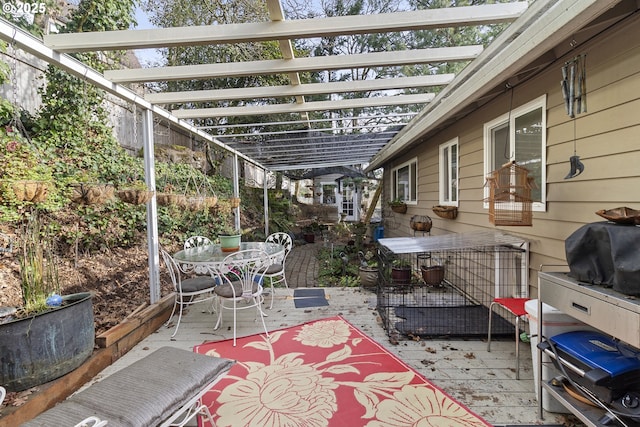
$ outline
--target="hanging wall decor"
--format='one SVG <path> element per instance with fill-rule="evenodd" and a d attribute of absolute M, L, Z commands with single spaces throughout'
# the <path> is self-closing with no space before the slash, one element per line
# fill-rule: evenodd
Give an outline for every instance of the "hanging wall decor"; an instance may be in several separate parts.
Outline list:
<path fill-rule="evenodd" d="M 562 76 L 561 87 L 566 110 L 567 114 L 573 119 L 574 135 L 573 141 L 574 147 L 574 154 L 569 158 L 570 166 L 570 170 L 564 179 L 568 179 L 573 178 L 581 174 L 584 170 L 584 165 L 577 154 L 576 143 L 576 115 L 587 112 L 586 64 L 586 54 L 581 54 L 566 62 L 562 68 Z"/>

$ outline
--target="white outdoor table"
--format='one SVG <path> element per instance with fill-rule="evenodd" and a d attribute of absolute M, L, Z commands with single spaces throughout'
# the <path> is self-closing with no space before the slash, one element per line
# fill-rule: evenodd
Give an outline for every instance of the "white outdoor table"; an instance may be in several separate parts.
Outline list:
<path fill-rule="evenodd" d="M 219 244 L 210 245 L 190 248 L 181 250 L 172 256 L 184 272 L 193 271 L 199 274 L 209 274 L 213 275 L 220 267 L 223 261 L 226 257 L 235 252 L 224 252 Z M 241 242 L 239 251 L 251 249 L 256 249 L 265 251 L 269 256 L 272 263 L 281 263 L 284 257 L 285 251 L 285 247 L 281 244 L 261 242 Z"/>

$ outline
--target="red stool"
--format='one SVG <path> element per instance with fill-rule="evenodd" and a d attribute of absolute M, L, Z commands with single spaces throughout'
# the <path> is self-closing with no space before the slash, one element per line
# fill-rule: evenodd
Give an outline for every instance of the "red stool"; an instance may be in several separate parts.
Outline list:
<path fill-rule="evenodd" d="M 491 340 L 492 317 L 494 305 L 499 305 L 515 316 L 515 332 L 516 348 L 515 352 L 516 358 L 516 379 L 519 379 L 519 343 L 520 339 L 519 334 L 519 322 L 520 318 L 526 315 L 525 304 L 531 298 L 495 298 L 490 305 L 489 309 L 488 342 L 487 351 L 490 352 Z"/>

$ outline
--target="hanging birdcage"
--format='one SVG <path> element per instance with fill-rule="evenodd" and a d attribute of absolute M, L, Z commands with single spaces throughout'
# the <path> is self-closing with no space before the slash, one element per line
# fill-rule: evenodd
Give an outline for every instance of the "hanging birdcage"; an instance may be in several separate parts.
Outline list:
<path fill-rule="evenodd" d="M 506 226 L 532 226 L 532 206 L 531 189 L 536 188 L 534 177 L 530 177 L 528 169 L 518 165 L 514 161 L 504 165 L 500 168 L 492 172 L 487 178 L 486 184 L 489 188 L 489 221 L 495 225 Z"/>

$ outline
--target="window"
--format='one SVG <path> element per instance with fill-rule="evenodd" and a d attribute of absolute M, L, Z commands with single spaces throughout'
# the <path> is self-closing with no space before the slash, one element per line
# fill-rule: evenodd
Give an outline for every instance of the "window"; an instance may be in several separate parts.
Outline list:
<path fill-rule="evenodd" d="M 546 133 L 546 96 L 542 96 L 484 125 L 485 171 L 485 177 L 506 163 L 513 161 L 529 170 L 529 176 L 534 176 L 536 188 L 532 189 L 533 211 L 544 211 L 546 200 L 546 159 L 545 155 Z M 485 185 L 485 200 L 490 193 Z M 489 205 L 485 203 L 485 209 Z"/>
<path fill-rule="evenodd" d="M 442 205 L 458 206 L 458 139 L 456 139 L 440 145 L 439 152 L 440 165 L 439 172 L 439 203 Z"/>
<path fill-rule="evenodd" d="M 392 200 L 400 199 L 408 203 L 417 203 L 417 159 L 415 158 L 393 169 L 392 170 L 392 192 L 393 190 Z"/>

